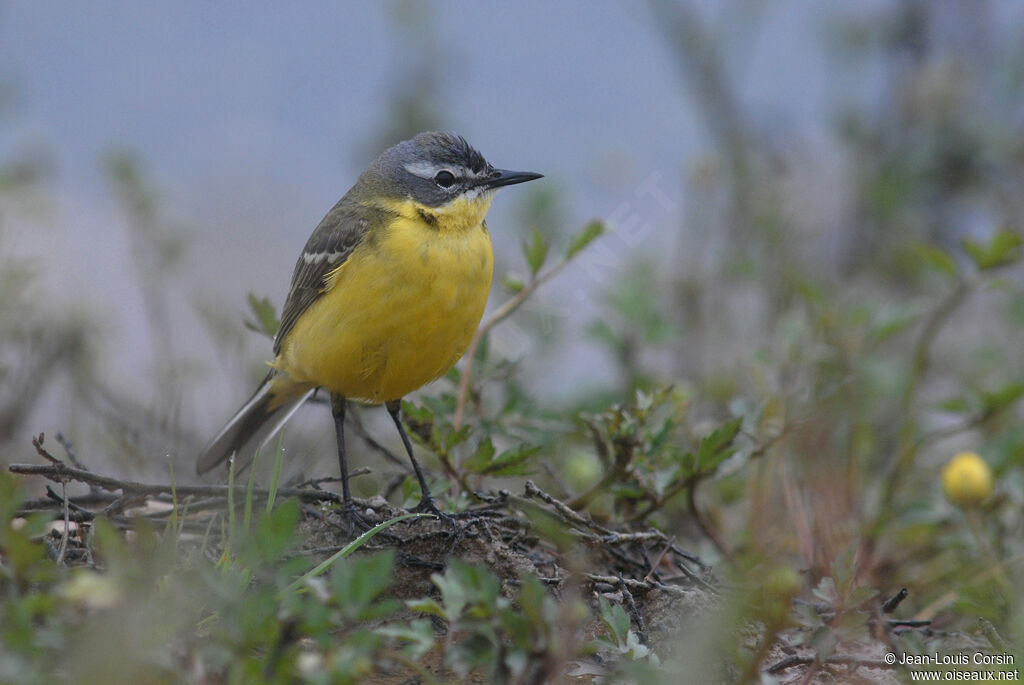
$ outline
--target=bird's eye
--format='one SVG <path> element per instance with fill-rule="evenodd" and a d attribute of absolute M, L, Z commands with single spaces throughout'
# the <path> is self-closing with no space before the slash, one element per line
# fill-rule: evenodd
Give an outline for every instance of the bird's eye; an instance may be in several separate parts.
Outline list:
<path fill-rule="evenodd" d="M 435 175 L 434 180 L 436 184 L 443 188 L 451 188 L 455 183 L 455 176 L 450 171 L 442 170 Z"/>

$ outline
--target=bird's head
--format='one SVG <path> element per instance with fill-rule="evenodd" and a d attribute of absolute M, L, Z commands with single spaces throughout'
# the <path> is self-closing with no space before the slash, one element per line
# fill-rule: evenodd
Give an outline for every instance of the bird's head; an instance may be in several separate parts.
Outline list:
<path fill-rule="evenodd" d="M 380 155 L 361 180 L 391 206 L 401 205 L 441 216 L 466 213 L 479 214 L 481 219 L 486 212 L 495 192 L 502 187 L 541 178 L 542 174 L 496 169 L 461 136 L 442 132 L 425 132 L 391 147 Z"/>

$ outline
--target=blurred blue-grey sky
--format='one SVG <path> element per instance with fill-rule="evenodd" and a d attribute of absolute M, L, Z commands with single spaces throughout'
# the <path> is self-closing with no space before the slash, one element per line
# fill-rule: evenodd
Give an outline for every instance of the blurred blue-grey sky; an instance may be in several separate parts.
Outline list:
<path fill-rule="evenodd" d="M 294 257 L 313 226 L 350 184 L 370 156 L 366 142 L 379 133 L 391 93 L 417 56 L 388 18 L 396 6 L 388 3 L 144 3 L 103 0 L 89 3 L 9 2 L 0 12 L 0 65 L 17 98 L 14 123 L 6 132 L 12 140 L 36 142 L 48 150 L 57 170 L 50 186 L 60 240 L 44 231 L 25 237 L 57 264 L 52 274 L 60 291 L 96 296 L 113 319 L 136 316 L 140 303 L 124 297 L 126 279 L 135 277 L 126 255 L 125 229 L 101 165 L 111 149 L 128 149 L 139 156 L 161 192 L 164 206 L 193 237 L 189 262 L 195 279 L 226 302 L 239 302 L 248 290 L 283 298 Z M 674 203 L 682 204 L 680 174 L 701 150 L 701 136 L 667 50 L 644 3 L 535 2 L 510 3 L 439 2 L 430 5 L 431 28 L 444 56 L 440 94 L 446 128 L 462 133 L 498 165 L 540 170 L 565 193 L 569 227 L 612 214 L 652 172 L 659 175 Z M 747 95 L 784 114 L 815 122 L 822 94 L 820 59 L 818 11 L 796 6 L 773 14 L 768 24 L 744 29 L 752 39 L 744 79 Z M 513 198 L 501 197 L 490 219 L 501 248 L 515 250 L 516 241 L 500 239 L 517 230 L 510 215 Z M 649 219 L 668 227 L 679 218 L 654 209 Z"/>
<path fill-rule="evenodd" d="M 46 265 L 46 293 L 90 307 L 120 342 L 114 365 L 142 363 L 152 350 L 144 328 L 124 224 L 101 164 L 111 149 L 136 153 L 158 188 L 167 214 L 190 235 L 186 272 L 191 291 L 181 294 L 178 314 L 184 322 L 196 297 L 242 310 L 246 292 L 268 295 L 281 304 L 296 255 L 314 225 L 353 181 L 372 154 L 367 144 L 379 136 L 393 92 L 419 59 L 417 42 L 394 28 L 395 3 L 356 2 L 248 3 L 96 1 L 85 3 L 16 0 L 0 4 L 0 76 L 16 97 L 2 146 L 39 145 L 53 159 L 54 173 L 47 184 L 52 210 L 44 225 L 14 236 L 7 247 L 38 256 Z M 624 250 L 680 254 L 675 241 L 686 207 L 702 200 L 685 192 L 685 176 L 706 152 L 705 133 L 648 3 L 522 1 L 513 3 L 437 2 L 428 5 L 429 39 L 441 48 L 439 96 L 445 128 L 462 133 L 496 165 L 540 171 L 563 193 L 567 233 L 593 218 L 615 218 L 625 204 L 653 229 L 644 246 L 621 240 L 589 256 L 541 298 L 557 311 L 588 311 L 586 299 L 604 285 L 600 274 L 625 262 Z M 875 11 L 892 3 L 861 3 L 694 3 L 713 35 L 728 36 L 724 61 L 745 109 L 757 111 L 781 145 L 831 155 L 826 135 L 836 101 L 874 97 L 881 65 L 868 63 L 841 75 L 829 70 L 827 52 L 830 23 L 838 14 Z M 489 220 L 501 265 L 516 267 L 522 227 L 516 224 L 511 190 L 498 198 Z M 174 342 L 187 354 L 210 355 L 209 343 L 185 324 Z M 994 29 L 1019 24 L 1022 5 L 1007 1 L 986 23 Z M 815 172 L 807 195 L 827 197 L 840 179 Z M 669 198 L 669 206 L 635 193 L 653 175 Z"/>

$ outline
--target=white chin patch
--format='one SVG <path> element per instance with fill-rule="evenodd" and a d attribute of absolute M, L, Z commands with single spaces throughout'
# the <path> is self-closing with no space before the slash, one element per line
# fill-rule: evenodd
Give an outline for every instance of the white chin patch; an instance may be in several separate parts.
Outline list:
<path fill-rule="evenodd" d="M 467 201 L 472 202 L 481 199 L 488 199 L 493 196 L 497 189 L 481 187 L 477 186 L 469 189 L 462 194 L 462 197 Z"/>

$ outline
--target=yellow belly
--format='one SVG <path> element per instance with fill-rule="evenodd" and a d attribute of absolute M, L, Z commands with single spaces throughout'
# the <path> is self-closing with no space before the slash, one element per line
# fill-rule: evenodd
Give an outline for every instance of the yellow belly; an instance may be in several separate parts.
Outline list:
<path fill-rule="evenodd" d="M 487 301 L 493 273 L 493 258 L 490 237 L 482 223 L 463 230 L 442 230 L 404 216 L 356 249 L 345 263 L 329 277 L 325 293 L 298 319 L 273 365 L 296 383 L 316 385 L 343 396 L 377 403 L 398 399 L 448 372 L 464 353 L 479 324 Z"/>

